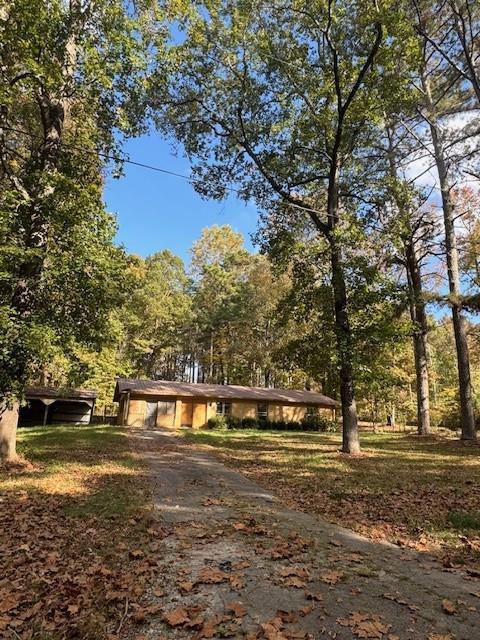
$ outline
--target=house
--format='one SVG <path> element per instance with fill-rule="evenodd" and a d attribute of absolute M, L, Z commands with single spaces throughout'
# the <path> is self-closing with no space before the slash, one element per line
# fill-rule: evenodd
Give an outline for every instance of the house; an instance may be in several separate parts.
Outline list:
<path fill-rule="evenodd" d="M 314 391 L 258 388 L 243 386 L 142 380 L 132 379 L 117 379 L 113 400 L 119 403 L 118 423 L 122 425 L 158 427 L 185 427 L 199 428 L 205 426 L 208 420 L 215 415 L 230 415 L 240 419 L 249 417 L 253 418 L 289 422 L 302 420 L 311 411 L 327 412 L 328 417 L 334 417 L 338 402 L 328 397 Z"/>
<path fill-rule="evenodd" d="M 19 417 L 19 426 L 27 426 L 53 424 L 58 423 L 89 424 L 92 416 L 97 395 L 96 390 L 86 389 L 58 388 L 39 386 L 32 386 L 25 389 L 26 406 L 20 408 Z"/>

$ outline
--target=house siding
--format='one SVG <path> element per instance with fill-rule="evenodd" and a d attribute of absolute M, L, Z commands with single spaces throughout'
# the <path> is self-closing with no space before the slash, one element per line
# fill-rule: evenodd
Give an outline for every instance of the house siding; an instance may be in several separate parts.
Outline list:
<path fill-rule="evenodd" d="M 306 405 L 290 405 L 268 404 L 268 419 L 272 421 L 299 422 L 305 417 L 307 409 Z"/>
<path fill-rule="evenodd" d="M 233 416 L 239 419 L 248 418 L 256 418 L 257 414 L 257 403 L 250 402 L 244 401 L 232 402 L 232 416 Z"/>
<path fill-rule="evenodd" d="M 140 399 L 130 398 L 128 405 L 127 424 L 129 426 L 143 426 L 145 422 L 146 406 L 146 401 Z"/>
<path fill-rule="evenodd" d="M 146 402 L 170 401 L 175 403 L 175 413 L 167 415 L 157 414 L 156 423 L 157 427 L 176 428 L 183 426 L 189 426 L 194 429 L 205 427 L 209 419 L 216 415 L 216 409 L 217 399 L 209 399 L 189 397 L 185 398 L 158 396 L 159 397 L 149 395 L 147 400 L 134 396 L 130 398 L 126 407 L 126 399 L 122 398 L 120 405 L 119 418 L 123 417 L 123 410 L 127 408 L 126 425 L 131 426 L 145 426 Z M 303 404 L 288 404 L 268 403 L 268 419 L 272 421 L 299 422 L 306 416 L 307 406 Z M 231 401 L 231 415 L 237 419 L 252 418 L 257 418 L 257 402 L 241 401 Z M 331 417 L 333 412 L 331 408 L 318 407 L 321 414 Z"/>

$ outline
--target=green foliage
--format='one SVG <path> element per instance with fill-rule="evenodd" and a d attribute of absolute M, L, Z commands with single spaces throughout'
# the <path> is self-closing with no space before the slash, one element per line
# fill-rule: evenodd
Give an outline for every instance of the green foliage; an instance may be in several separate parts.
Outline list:
<path fill-rule="evenodd" d="M 468 530 L 473 530 L 480 531 L 480 512 L 460 512 L 454 511 L 449 513 L 448 519 L 449 523 L 456 529 L 461 531 Z"/>
<path fill-rule="evenodd" d="M 190 282 L 186 274 L 183 261 L 168 251 L 161 251 L 145 259 L 135 258 L 131 265 L 131 272 L 134 279 L 134 288 L 121 312 L 124 328 L 124 357 L 135 376 L 156 378 L 173 379 L 182 374 L 182 364 L 178 358 L 186 341 L 192 317 L 192 302 L 189 290 Z"/>
<path fill-rule="evenodd" d="M 207 424 L 207 428 L 210 429 L 226 429 L 228 425 L 227 421 L 226 416 L 221 415 L 217 415 L 208 419 Z"/>
<path fill-rule="evenodd" d="M 15 397 L 20 397 L 26 380 L 52 381 L 42 373 L 46 362 L 62 362 L 62 370 L 75 348 L 99 352 L 110 340 L 109 316 L 115 306 L 121 304 L 128 287 L 126 281 L 127 263 L 124 251 L 113 243 L 116 230 L 115 219 L 106 212 L 102 197 L 104 163 L 97 151 L 112 152 L 117 149 L 122 133 L 138 132 L 137 119 L 130 116 L 148 67 L 146 54 L 157 12 L 148 1 L 128 10 L 120 0 L 94 2 L 87 9 L 79 2 L 20 0 L 0 7 L 0 126 L 2 131 L 0 185 L 0 397 L 4 403 Z"/>
<path fill-rule="evenodd" d="M 306 431 L 329 432 L 334 432 L 338 430 L 338 426 L 336 422 L 319 415 L 306 417 L 301 421 L 282 421 L 260 420 L 252 417 L 248 417 L 241 419 L 234 416 L 225 416 L 219 415 L 208 419 L 207 426 L 208 429 L 243 429 L 277 431 Z"/>
<path fill-rule="evenodd" d="M 253 429 L 258 428 L 258 420 L 255 418 L 251 417 L 247 417 L 242 419 L 241 423 L 241 427 L 245 429 Z"/>
<path fill-rule="evenodd" d="M 330 433 L 338 431 L 338 423 L 334 420 L 327 418 L 322 415 L 319 414 L 315 415 L 307 415 L 303 418 L 301 422 L 305 430 L 312 431 L 317 431 L 321 432 Z"/>

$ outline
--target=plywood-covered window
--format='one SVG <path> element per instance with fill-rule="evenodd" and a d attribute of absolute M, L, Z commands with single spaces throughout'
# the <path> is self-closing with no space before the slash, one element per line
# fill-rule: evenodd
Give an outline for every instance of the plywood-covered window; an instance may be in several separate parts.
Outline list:
<path fill-rule="evenodd" d="M 157 411 L 158 415 L 174 415 L 175 413 L 175 401 L 159 401 Z"/>

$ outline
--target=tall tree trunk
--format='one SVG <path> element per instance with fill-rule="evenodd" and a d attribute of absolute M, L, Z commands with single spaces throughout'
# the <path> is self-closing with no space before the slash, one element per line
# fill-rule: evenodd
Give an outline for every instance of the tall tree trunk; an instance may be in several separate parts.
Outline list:
<path fill-rule="evenodd" d="M 413 339 L 416 376 L 417 414 L 417 426 L 419 435 L 428 435 L 430 431 L 430 405 L 427 337 L 428 325 L 424 302 L 420 267 L 413 242 L 407 244 L 406 252 L 407 277 L 409 289 L 410 315 L 413 326 Z"/>
<path fill-rule="evenodd" d="M 444 223 L 447 267 L 451 306 L 457 358 L 459 385 L 462 439 L 469 440 L 476 440 L 476 432 L 470 369 L 470 359 L 467 335 L 466 321 L 462 310 L 458 252 L 454 218 L 454 204 L 452 199 L 450 182 L 444 147 L 443 134 L 437 119 L 435 104 L 432 98 L 428 79 L 425 72 L 422 76 L 422 87 L 424 92 L 429 126 L 433 145 L 434 157 L 439 177 Z"/>
<path fill-rule="evenodd" d="M 70 0 L 69 9 L 72 18 L 70 35 L 67 42 L 63 61 L 65 82 L 64 87 L 58 95 L 50 95 L 47 87 L 39 88 L 35 96 L 43 128 L 43 140 L 38 150 L 36 166 L 32 168 L 29 187 L 29 201 L 25 206 L 25 211 L 23 215 L 25 232 L 24 238 L 25 258 L 18 266 L 17 278 L 12 297 L 11 305 L 17 321 L 25 326 L 35 311 L 36 295 L 42 274 L 49 233 L 49 208 L 48 199 L 52 192 L 51 178 L 56 173 L 60 159 L 60 146 L 63 132 L 70 108 L 76 61 L 76 37 L 82 19 L 80 0 Z M 12 414 L 17 416 L 17 420 L 13 420 L 11 412 L 8 420 L 0 419 L 0 460 L 15 457 L 16 441 L 16 425 L 18 421 L 18 409 Z M 17 363 L 16 374 L 22 384 L 26 381 L 28 363 L 24 363 L 23 373 Z M 6 406 L 7 398 L 0 398 L 0 414 Z"/>
<path fill-rule="evenodd" d="M 360 446 L 358 430 L 358 421 L 355 394 L 353 362 L 352 358 L 353 346 L 352 334 L 349 319 L 345 277 L 343 267 L 341 241 L 338 237 L 339 212 L 338 181 L 339 168 L 338 155 L 338 147 L 341 133 L 337 131 L 337 142 L 332 154 L 329 176 L 327 199 L 327 230 L 322 224 L 319 228 L 329 243 L 332 278 L 332 284 L 334 304 L 334 323 L 336 339 L 336 348 L 339 366 L 340 395 L 342 412 L 342 451 L 349 454 L 356 455 L 360 453 Z"/>
<path fill-rule="evenodd" d="M 454 28 L 461 46 L 465 65 L 465 74 L 469 79 L 471 83 L 477 99 L 480 105 L 480 72 L 478 66 L 478 56 L 475 52 L 475 39 L 478 38 L 478 29 L 475 36 L 474 18 L 468 3 L 461 3 L 457 0 L 450 0 L 450 8 L 454 15 Z"/>
<path fill-rule="evenodd" d="M 12 462 L 17 459 L 16 446 L 16 432 L 18 420 L 19 405 L 16 402 L 10 407 L 5 406 L 0 412 L 0 461 Z"/>
<path fill-rule="evenodd" d="M 427 335 L 428 325 L 423 290 L 421 268 L 411 222 L 408 211 L 402 211 L 402 204 L 394 191 L 394 200 L 397 211 L 405 222 L 406 238 L 403 243 L 404 251 L 402 258 L 405 262 L 409 299 L 410 316 L 413 324 L 413 340 L 416 377 L 417 413 L 417 426 L 419 435 L 426 435 L 430 433 L 430 410 Z M 386 131 L 388 142 L 387 152 L 391 177 L 394 181 L 398 180 L 398 167 L 395 152 L 394 137 L 395 131 L 394 126 L 387 126 Z"/>
<path fill-rule="evenodd" d="M 214 349 L 213 328 L 210 333 L 209 357 L 209 380 L 207 380 L 211 383 L 213 382 L 214 364 Z"/>
<path fill-rule="evenodd" d="M 348 314 L 346 287 L 341 258 L 341 250 L 336 240 L 332 239 L 330 244 L 335 316 L 335 329 L 340 369 L 340 392 L 343 422 L 342 441 L 342 452 L 356 455 L 360 453 L 360 447 L 358 431 L 358 422 L 355 395 L 352 355 L 353 348 L 351 331 Z"/>

